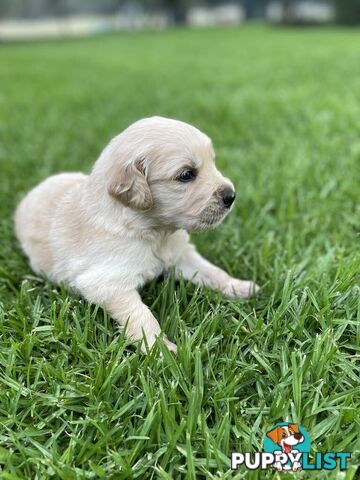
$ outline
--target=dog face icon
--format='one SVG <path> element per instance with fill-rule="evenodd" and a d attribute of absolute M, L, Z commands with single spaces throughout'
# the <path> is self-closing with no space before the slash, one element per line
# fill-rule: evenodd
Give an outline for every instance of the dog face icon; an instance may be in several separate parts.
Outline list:
<path fill-rule="evenodd" d="M 291 452 L 294 446 L 304 441 L 304 436 L 300 433 L 298 424 L 289 424 L 286 426 L 280 426 L 276 427 L 265 435 L 272 440 L 272 441 L 281 447 L 283 452 L 287 453 Z"/>

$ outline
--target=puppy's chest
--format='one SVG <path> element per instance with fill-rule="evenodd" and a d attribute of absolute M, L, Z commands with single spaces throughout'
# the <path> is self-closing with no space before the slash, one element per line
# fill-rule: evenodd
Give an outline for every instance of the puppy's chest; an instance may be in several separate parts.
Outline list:
<path fill-rule="evenodd" d="M 152 244 L 150 248 L 152 257 L 154 262 L 159 264 L 159 268 L 161 266 L 162 271 L 167 270 L 171 267 L 176 263 L 186 247 L 188 239 L 187 233 L 182 231 L 178 231 L 173 234 L 160 239 L 159 241 Z"/>
<path fill-rule="evenodd" d="M 142 257 L 142 262 L 140 268 L 139 275 L 139 279 L 142 284 L 146 283 L 162 274 L 166 269 L 166 265 L 163 259 L 158 255 L 156 251 L 155 252 L 150 248 L 147 253 L 147 254 Z"/>
<path fill-rule="evenodd" d="M 127 285 L 140 286 L 157 277 L 166 269 L 166 263 L 161 256 L 161 250 L 159 251 L 156 245 L 145 242 L 138 242 L 136 240 L 125 245 L 123 243 L 117 244 L 107 245 L 106 251 L 94 252 L 94 258 L 96 258 L 96 263 L 100 263 L 102 272 L 107 272 L 107 277 L 111 276 L 114 281 Z"/>
<path fill-rule="evenodd" d="M 174 236 L 161 238 L 158 241 L 146 243 L 139 247 L 137 253 L 138 265 L 139 283 L 144 284 L 162 274 L 175 264 L 180 254 L 179 249 L 174 241 Z"/>
<path fill-rule="evenodd" d="M 153 243 L 151 243 L 147 246 L 145 255 L 143 257 L 143 262 L 141 268 L 141 274 L 143 278 L 144 283 L 153 279 L 157 277 L 170 268 L 173 259 L 169 251 L 168 241 L 166 240 Z"/>
<path fill-rule="evenodd" d="M 126 285 L 127 286 L 138 287 L 157 277 L 170 268 L 177 260 L 182 250 L 178 245 L 184 245 L 184 238 L 179 242 L 179 236 L 175 235 L 164 237 L 160 235 L 154 238 L 146 240 L 130 239 L 126 241 L 117 239 L 112 239 L 99 245 L 100 244 L 93 245 L 91 252 L 87 252 L 86 258 L 91 257 L 92 263 L 99 272 L 107 278 L 111 278 L 114 283 Z"/>

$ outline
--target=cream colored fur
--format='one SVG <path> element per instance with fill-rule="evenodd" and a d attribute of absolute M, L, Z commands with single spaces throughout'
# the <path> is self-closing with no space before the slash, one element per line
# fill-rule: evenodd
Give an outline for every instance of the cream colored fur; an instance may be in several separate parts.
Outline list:
<path fill-rule="evenodd" d="M 137 289 L 173 266 L 177 274 L 198 284 L 203 284 L 231 296 L 246 297 L 257 290 L 257 286 L 251 282 L 235 279 L 200 256 L 189 240 L 188 231 L 199 231 L 216 226 L 231 209 L 225 209 L 221 199 L 224 189 L 233 189 L 232 183 L 216 169 L 211 139 L 195 128 L 179 121 L 157 117 L 139 120 L 114 138 L 102 152 L 90 175 L 79 173 L 65 173 L 49 177 L 28 193 L 17 208 L 15 219 L 17 236 L 35 272 L 45 275 L 55 283 L 62 283 L 77 290 L 90 302 L 103 306 L 122 326 L 126 326 L 126 334 L 136 340 L 145 339 L 150 348 L 160 333 L 160 326 L 148 307 L 142 301 Z M 189 169 L 196 172 L 196 179 L 186 183 L 179 181 L 178 175 Z M 164 337 L 170 350 L 176 351 L 176 346 Z"/>

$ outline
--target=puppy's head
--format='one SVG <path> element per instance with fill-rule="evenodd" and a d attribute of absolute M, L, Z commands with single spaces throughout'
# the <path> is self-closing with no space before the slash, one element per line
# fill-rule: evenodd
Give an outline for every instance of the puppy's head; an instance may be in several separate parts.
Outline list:
<path fill-rule="evenodd" d="M 218 224 L 229 212 L 235 198 L 235 192 L 232 183 L 221 175 L 215 166 L 213 146 L 210 139 L 197 129 L 183 122 L 159 117 L 153 117 L 138 121 L 114 138 L 105 151 L 107 160 L 105 172 L 106 178 L 106 187 L 110 195 L 125 206 L 143 213 L 153 218 L 155 224 L 175 228 L 182 228 L 192 231 L 205 230 Z"/>
<path fill-rule="evenodd" d="M 280 426 L 276 427 L 272 430 L 266 434 L 272 441 L 282 447 L 285 453 L 289 453 L 292 449 L 293 446 L 304 441 L 304 437 L 300 432 L 298 424 L 289 424 L 286 426 Z"/>

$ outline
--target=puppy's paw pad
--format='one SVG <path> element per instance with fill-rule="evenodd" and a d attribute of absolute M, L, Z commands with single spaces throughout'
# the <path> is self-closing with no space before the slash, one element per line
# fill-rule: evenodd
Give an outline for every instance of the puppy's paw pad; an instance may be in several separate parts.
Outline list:
<path fill-rule="evenodd" d="M 259 291 L 260 287 L 253 282 L 249 281 L 245 281 L 237 279 L 231 279 L 228 283 L 224 291 L 225 294 L 230 297 L 247 298 L 255 294 Z"/>

